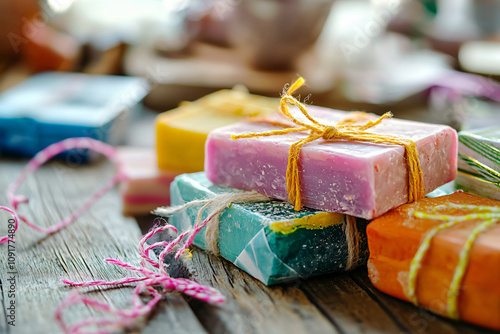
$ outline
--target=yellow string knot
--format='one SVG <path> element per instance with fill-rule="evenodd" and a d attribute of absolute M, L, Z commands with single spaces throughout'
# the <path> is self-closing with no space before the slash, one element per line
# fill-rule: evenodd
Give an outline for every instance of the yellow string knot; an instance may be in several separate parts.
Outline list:
<path fill-rule="evenodd" d="M 323 138 L 329 140 L 327 139 L 332 139 L 337 134 L 338 130 L 335 126 L 328 126 L 330 127 L 326 127 L 324 131 L 322 136 Z"/>
<path fill-rule="evenodd" d="M 297 212 L 302 208 L 299 170 L 299 159 L 301 150 L 304 145 L 321 138 L 326 140 L 333 139 L 343 139 L 374 143 L 378 144 L 401 145 L 405 146 L 405 153 L 408 164 L 408 177 L 409 183 L 408 188 L 408 201 L 412 202 L 425 196 L 422 173 L 417 153 L 416 144 L 412 140 L 395 136 L 372 133 L 366 131 L 386 118 L 392 117 L 390 111 L 374 121 L 370 120 L 362 125 L 355 124 L 358 120 L 368 118 L 367 114 L 358 112 L 352 113 L 345 119 L 334 125 L 322 123 L 311 116 L 304 105 L 292 96 L 293 92 L 299 88 L 306 82 L 301 76 L 288 88 L 281 98 L 280 105 L 280 111 L 289 120 L 293 122 L 292 126 L 262 118 L 254 121 L 262 121 L 283 127 L 285 129 L 258 133 L 249 133 L 230 136 L 233 140 L 245 138 L 280 135 L 288 134 L 294 132 L 308 132 L 308 136 L 290 145 L 286 176 L 288 197 Z M 291 113 L 289 109 L 289 104 L 297 106 L 300 112 L 307 120 L 302 120 Z"/>

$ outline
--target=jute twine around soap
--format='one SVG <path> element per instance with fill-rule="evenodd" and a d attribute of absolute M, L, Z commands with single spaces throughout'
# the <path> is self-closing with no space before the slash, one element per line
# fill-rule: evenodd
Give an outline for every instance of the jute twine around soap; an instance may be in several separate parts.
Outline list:
<path fill-rule="evenodd" d="M 231 193 L 224 193 L 212 196 L 206 199 L 196 200 L 177 206 L 157 208 L 154 213 L 161 216 L 169 216 L 173 214 L 178 213 L 192 207 L 199 207 L 193 227 L 182 234 L 188 236 L 188 240 L 185 247 L 177 252 L 180 254 L 186 251 L 202 228 L 206 227 L 205 234 L 205 243 L 208 250 L 218 256 L 220 255 L 218 244 L 220 217 L 224 210 L 234 203 L 246 203 L 265 202 L 273 200 L 265 195 L 252 191 L 251 192 Z M 346 270 L 354 269 L 359 264 L 360 258 L 360 238 L 356 223 L 356 218 L 351 216 L 346 215 L 344 222 L 343 229 L 345 233 L 347 245 L 348 255 L 346 266 Z M 206 218 L 202 218 L 206 210 L 207 213 Z"/>
<path fill-rule="evenodd" d="M 360 245 L 361 237 L 358 231 L 355 217 L 347 215 L 345 215 L 345 221 L 343 227 L 345 233 L 348 251 L 348 256 L 346 266 L 346 270 L 350 270 L 355 269 L 358 265 L 360 261 Z"/>
<path fill-rule="evenodd" d="M 423 260 L 429 249 L 432 240 L 439 231 L 450 228 L 458 224 L 468 221 L 475 220 L 481 221 L 472 231 L 469 235 L 459 255 L 459 260 L 447 293 L 447 313 L 448 317 L 459 320 L 460 316 L 458 308 L 458 301 L 460 290 L 469 262 L 471 254 L 471 249 L 478 236 L 492 226 L 500 223 L 500 208 L 496 207 L 452 204 L 445 206 L 440 206 L 433 208 L 433 212 L 443 208 L 469 209 L 471 213 L 464 215 L 431 214 L 424 212 L 415 212 L 414 216 L 421 219 L 441 220 L 443 223 L 428 231 L 410 264 L 408 283 L 406 294 L 409 300 L 418 306 L 419 302 L 416 294 L 417 278 L 422 265 Z"/>
<path fill-rule="evenodd" d="M 266 136 L 285 135 L 294 132 L 308 131 L 308 136 L 295 142 L 290 146 L 286 173 L 287 189 L 289 200 L 294 206 L 295 210 L 299 211 L 302 207 L 299 160 L 302 147 L 307 144 L 321 138 L 326 140 L 341 139 L 373 143 L 377 144 L 400 145 L 404 146 L 408 172 L 408 202 L 413 202 L 425 196 L 422 173 L 415 142 L 409 139 L 391 135 L 374 133 L 366 131 L 386 119 L 392 117 L 390 111 L 374 121 L 370 120 L 362 125 L 355 124 L 355 119 L 349 118 L 333 125 L 324 123 L 312 117 L 306 109 L 305 105 L 291 95 L 306 82 L 301 76 L 288 89 L 280 99 L 280 109 L 282 114 L 293 123 L 292 127 L 260 133 L 254 132 L 230 136 L 233 140 Z M 308 121 L 302 121 L 290 112 L 289 104 L 297 106 L 300 112 Z"/>

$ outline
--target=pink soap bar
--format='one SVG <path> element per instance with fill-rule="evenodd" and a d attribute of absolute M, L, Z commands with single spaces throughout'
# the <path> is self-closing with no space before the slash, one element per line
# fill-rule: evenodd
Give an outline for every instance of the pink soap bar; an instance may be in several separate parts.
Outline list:
<path fill-rule="evenodd" d="M 159 170 L 157 166 L 156 151 L 151 148 L 120 147 L 118 150 L 118 157 L 122 161 L 125 173 L 129 179 L 122 183 L 120 187 L 123 203 L 123 214 L 128 216 L 149 214 L 153 210 L 161 206 L 166 206 L 170 205 L 170 184 L 179 173 Z"/>
<path fill-rule="evenodd" d="M 408 194 L 408 175 L 404 146 L 365 143 L 343 140 L 328 140 L 320 139 L 303 146 L 299 159 L 302 202 L 304 206 L 330 212 L 338 212 L 367 219 L 372 219 L 381 215 L 391 209 L 407 202 Z M 253 190 L 281 200 L 288 200 L 286 185 L 286 169 L 290 145 L 302 138 L 307 137 L 307 133 L 291 133 L 286 135 L 261 137 L 232 140 L 230 135 L 252 132 L 263 132 L 281 128 L 264 123 L 241 122 L 214 131 L 209 135 L 206 145 L 205 171 L 209 180 L 216 184 L 246 190 Z M 384 119 L 382 123 L 370 129 L 370 132 L 395 135 L 412 139 L 416 142 L 424 179 L 424 185 L 426 193 L 454 179 L 457 167 L 457 134 L 451 127 L 396 119 Z M 349 113 L 311 106 L 307 108 L 313 117 L 324 122 L 340 121 Z"/>

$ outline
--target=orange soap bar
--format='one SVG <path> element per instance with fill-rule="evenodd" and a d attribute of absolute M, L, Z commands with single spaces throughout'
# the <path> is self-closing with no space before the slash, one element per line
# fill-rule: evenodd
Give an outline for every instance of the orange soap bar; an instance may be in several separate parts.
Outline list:
<path fill-rule="evenodd" d="M 414 213 L 418 211 L 435 214 L 462 215 L 472 213 L 471 209 L 443 207 L 449 204 L 500 207 L 500 202 L 459 191 L 447 196 L 423 199 L 418 202 L 401 206 L 372 221 L 367 228 L 367 232 L 370 255 L 368 266 L 369 276 L 376 288 L 388 294 L 407 301 L 408 279 L 410 264 L 427 232 L 444 221 L 425 218 L 416 218 Z M 462 320 L 479 325 L 500 330 L 500 222 L 481 233 L 472 246 L 470 260 L 458 296 L 458 312 Z M 422 261 L 422 266 L 418 273 L 416 285 L 416 295 L 421 306 L 441 315 L 447 316 L 447 294 L 454 272 L 457 267 L 460 252 L 472 230 L 484 220 L 470 220 L 440 231 L 432 238 L 428 251 Z"/>
<path fill-rule="evenodd" d="M 246 118 L 272 114 L 278 112 L 279 100 L 251 94 L 239 88 L 231 90 L 222 90 L 205 96 L 193 102 L 184 102 L 176 109 L 161 114 L 156 118 L 157 149 L 158 165 L 160 169 L 185 173 L 204 171 L 204 163 L 205 142 L 209 133 L 214 129 L 236 123 Z"/>

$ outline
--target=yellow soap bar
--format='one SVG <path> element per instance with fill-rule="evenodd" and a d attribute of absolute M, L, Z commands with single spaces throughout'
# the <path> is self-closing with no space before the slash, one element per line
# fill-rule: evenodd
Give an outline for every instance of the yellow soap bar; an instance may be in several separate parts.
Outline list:
<path fill-rule="evenodd" d="M 204 171 L 204 148 L 207 135 L 214 129 L 235 123 L 245 118 L 271 114 L 278 111 L 280 100 L 251 94 L 242 90 L 235 89 L 231 90 L 222 90 L 206 96 L 193 102 L 184 102 L 176 109 L 160 114 L 156 120 L 158 165 L 161 170 L 185 172 L 191 172 Z"/>

